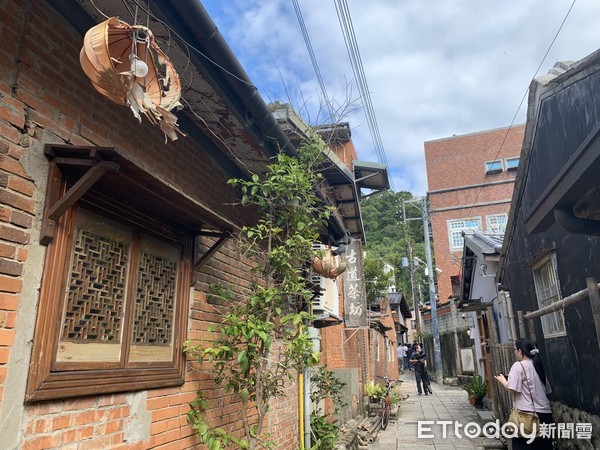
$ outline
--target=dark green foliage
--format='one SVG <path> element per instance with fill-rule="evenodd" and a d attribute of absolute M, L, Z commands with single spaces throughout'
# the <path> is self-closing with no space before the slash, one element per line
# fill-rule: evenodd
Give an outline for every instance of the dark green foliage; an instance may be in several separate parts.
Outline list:
<path fill-rule="evenodd" d="M 340 429 L 340 424 L 336 420 L 332 420 L 327 417 L 320 408 L 315 406 L 323 399 L 328 398 L 333 401 L 334 409 L 334 414 L 337 414 L 342 407 L 346 405 L 343 401 L 341 395 L 341 391 L 346 385 L 337 378 L 333 372 L 329 370 L 324 366 L 319 366 L 311 369 L 312 372 L 310 378 L 311 390 L 310 397 L 313 404 L 313 410 L 310 417 L 312 442 L 311 450 L 333 450 L 337 442 Z"/>
<path fill-rule="evenodd" d="M 404 294 L 409 304 L 412 303 L 411 294 L 410 275 L 408 269 L 402 269 L 401 264 L 402 257 L 408 257 L 408 242 L 412 244 L 413 255 L 425 261 L 425 251 L 421 205 L 420 199 L 415 199 L 410 192 L 403 191 L 395 193 L 388 191 L 364 199 L 361 205 L 366 237 L 367 261 L 380 260 L 393 266 L 394 270 L 396 290 Z M 427 285 L 423 284 L 426 280 L 424 276 L 424 266 L 420 265 L 415 271 L 415 293 L 418 297 L 417 285 L 422 284 L 423 301 L 427 302 L 429 298 Z M 367 288 L 371 282 L 366 274 L 366 282 Z M 403 200 L 406 217 L 403 217 Z M 369 263 L 365 261 L 365 265 L 368 269 Z M 367 297 L 372 301 L 368 292 Z"/>

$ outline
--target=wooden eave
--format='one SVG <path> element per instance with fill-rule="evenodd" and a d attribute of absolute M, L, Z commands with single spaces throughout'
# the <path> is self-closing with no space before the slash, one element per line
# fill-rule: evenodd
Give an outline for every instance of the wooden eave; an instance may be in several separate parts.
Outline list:
<path fill-rule="evenodd" d="M 159 222 L 163 222 L 186 230 L 192 235 L 201 235 L 207 232 L 218 237 L 231 233 L 238 228 L 231 222 L 208 207 L 198 199 L 192 197 L 170 185 L 112 148 L 63 145 L 48 144 L 44 151 L 52 166 L 58 167 L 63 176 L 71 181 L 71 186 L 65 194 L 57 199 L 52 199 L 44 214 L 44 229 L 48 228 L 49 222 L 55 221 L 84 194 L 92 197 L 96 194 L 104 198 L 112 198 L 117 199 L 133 211 L 145 214 Z M 42 242 L 51 240 L 53 236 L 42 236 Z"/>

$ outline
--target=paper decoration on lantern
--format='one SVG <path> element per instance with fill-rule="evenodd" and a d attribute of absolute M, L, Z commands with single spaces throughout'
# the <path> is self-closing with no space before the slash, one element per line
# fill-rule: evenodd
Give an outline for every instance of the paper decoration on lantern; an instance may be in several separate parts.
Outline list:
<path fill-rule="evenodd" d="M 141 114 L 145 115 L 151 123 L 158 125 L 168 138 L 176 141 L 178 134 L 185 135 L 177 128 L 177 117 L 170 111 L 175 108 L 181 109 L 180 97 L 181 93 L 181 85 L 179 77 L 174 66 L 157 44 L 150 29 L 140 25 L 130 25 L 113 17 L 89 29 L 85 35 L 80 55 L 80 64 L 96 90 L 117 104 L 129 107 L 137 119 L 141 122 Z"/>

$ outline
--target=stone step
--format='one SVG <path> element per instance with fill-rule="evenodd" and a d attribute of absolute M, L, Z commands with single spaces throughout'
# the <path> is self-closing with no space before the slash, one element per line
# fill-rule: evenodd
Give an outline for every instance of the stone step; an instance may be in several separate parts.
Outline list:
<path fill-rule="evenodd" d="M 482 426 L 487 423 L 490 422 L 494 422 L 495 418 L 492 411 L 484 409 L 478 409 L 476 410 L 477 414 L 477 419 L 480 425 Z"/>

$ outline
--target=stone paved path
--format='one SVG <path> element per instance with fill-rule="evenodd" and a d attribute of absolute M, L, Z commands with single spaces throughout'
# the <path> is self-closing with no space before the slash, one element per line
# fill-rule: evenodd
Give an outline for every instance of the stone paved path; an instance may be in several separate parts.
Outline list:
<path fill-rule="evenodd" d="M 390 423 L 385 431 L 380 431 L 378 437 L 373 444 L 369 444 L 369 450 L 383 450 L 406 449 L 414 450 L 425 449 L 430 450 L 483 449 L 486 438 L 477 436 L 473 438 L 465 437 L 462 428 L 459 430 L 460 437 L 455 433 L 454 426 L 455 421 L 464 424 L 471 422 L 477 422 L 477 411 L 469 404 L 466 391 L 459 387 L 445 386 L 432 383 L 433 394 L 428 396 L 417 396 L 416 385 L 413 372 L 407 372 L 399 377 L 403 381 L 401 389 L 402 395 L 411 395 L 408 399 L 401 402 L 397 421 Z M 453 421 L 447 428 L 445 436 L 441 425 L 428 425 L 432 430 L 423 430 L 423 434 L 427 434 L 431 436 L 418 438 L 418 422 L 423 420 L 436 421 Z"/>

